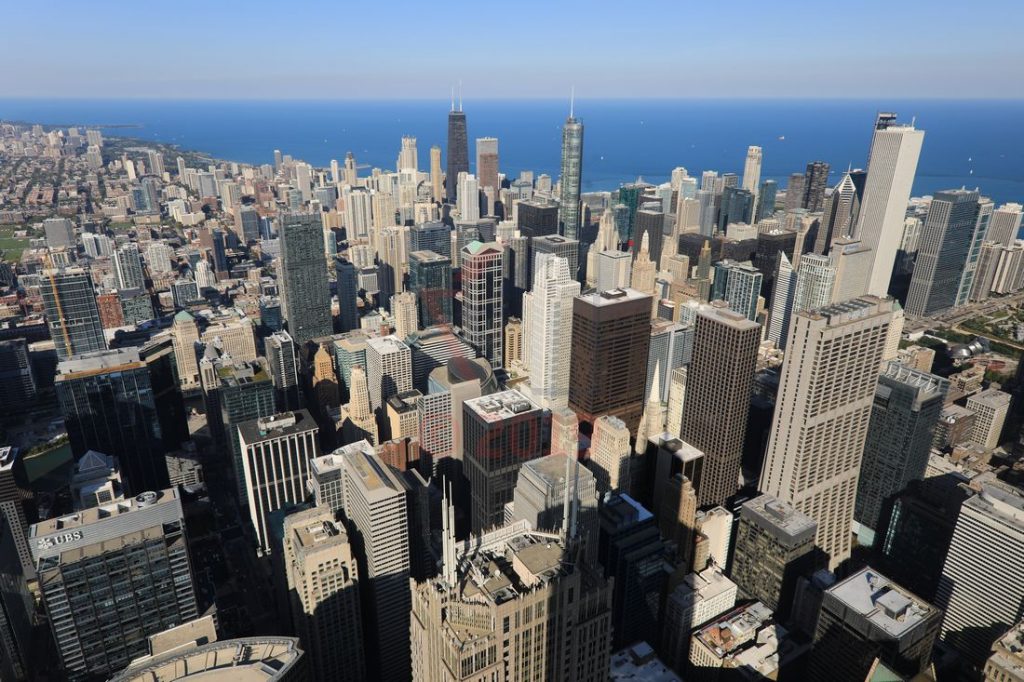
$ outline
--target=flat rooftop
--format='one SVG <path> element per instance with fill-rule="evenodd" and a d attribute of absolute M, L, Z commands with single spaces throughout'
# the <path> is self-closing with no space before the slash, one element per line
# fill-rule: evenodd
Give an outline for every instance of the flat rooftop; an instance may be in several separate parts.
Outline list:
<path fill-rule="evenodd" d="M 516 390 L 509 390 L 465 401 L 464 405 L 486 422 L 494 422 L 508 419 L 517 415 L 539 410 L 540 408 L 522 393 Z"/>
<path fill-rule="evenodd" d="M 847 608 L 859 614 L 887 635 L 897 640 L 924 623 L 931 617 L 939 614 L 938 609 L 901 587 L 870 567 L 866 567 L 830 588 L 827 593 L 835 598 Z"/>
<path fill-rule="evenodd" d="M 792 545 L 799 544 L 815 536 L 817 525 L 815 520 L 799 511 L 792 505 L 766 493 L 743 504 L 740 511 L 740 517 L 749 520 L 768 531 L 777 539 Z"/>
<path fill-rule="evenodd" d="M 307 432 L 318 429 L 318 426 L 307 410 L 303 409 L 292 412 L 279 413 L 269 417 L 263 417 L 239 423 L 237 427 L 245 443 L 251 444 L 263 440 L 281 438 Z"/>
<path fill-rule="evenodd" d="M 58 364 L 58 375 L 66 375 L 90 373 L 102 373 L 113 368 L 129 366 L 141 367 L 143 365 L 137 348 L 121 348 L 113 350 L 97 351 L 76 355 Z"/>
<path fill-rule="evenodd" d="M 258 682 L 281 679 L 292 669 L 303 654 L 297 638 L 279 637 L 251 637 L 247 638 L 220 641 L 157 657 L 138 666 L 129 668 L 113 678 L 111 682 L 156 682 L 181 679 L 182 671 L 187 671 L 187 677 L 205 682 Z"/>
<path fill-rule="evenodd" d="M 636 301 L 651 298 L 648 294 L 643 293 L 631 288 L 617 288 L 601 292 L 596 291 L 579 296 L 578 299 L 592 306 L 601 307 L 613 305 L 628 301 Z"/>

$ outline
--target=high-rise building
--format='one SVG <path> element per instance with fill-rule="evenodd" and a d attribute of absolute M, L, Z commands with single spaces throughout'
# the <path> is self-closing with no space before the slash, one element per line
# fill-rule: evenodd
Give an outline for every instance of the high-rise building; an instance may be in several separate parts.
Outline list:
<path fill-rule="evenodd" d="M 931 654 L 942 619 L 942 611 L 877 572 L 869 565 L 828 589 L 824 593 L 807 674 L 809 679 L 826 679 L 847 682 L 860 682 L 871 677 L 879 664 L 888 669 L 898 679 L 909 679 L 927 672 L 931 663 Z"/>
<path fill-rule="evenodd" d="M 559 234 L 559 202 L 546 197 L 534 197 L 534 198 L 517 202 L 517 228 L 523 235 L 532 239 L 541 236 L 554 235 Z"/>
<path fill-rule="evenodd" d="M 635 432 L 639 424 L 645 402 L 646 374 L 638 369 L 646 366 L 650 341 L 651 297 L 631 289 L 613 289 L 608 291 L 588 293 L 573 299 L 573 315 L 570 366 L 569 405 L 585 421 L 591 422 L 601 415 L 615 415 L 624 421 L 631 432 Z"/>
<path fill-rule="evenodd" d="M 502 347 L 503 297 L 503 248 L 495 242 L 485 243 L 474 241 L 462 249 L 460 256 L 462 269 L 462 335 L 464 340 L 476 349 L 481 356 L 488 359 L 493 367 L 500 367 L 503 359 Z"/>
<path fill-rule="evenodd" d="M 58 360 L 67 360 L 73 355 L 107 349 L 90 272 L 80 268 L 44 270 L 41 291 L 50 335 L 54 342 Z"/>
<path fill-rule="evenodd" d="M 570 279 L 576 280 L 578 273 L 580 245 L 578 240 L 568 238 L 553 234 L 535 237 L 530 241 L 531 257 L 531 285 L 538 268 L 537 263 L 540 254 L 552 254 L 568 260 Z"/>
<path fill-rule="evenodd" d="M 526 320 L 525 349 L 526 361 L 529 368 L 529 389 L 531 397 L 543 408 L 554 409 L 567 406 L 569 390 L 570 363 L 565 362 L 559 349 L 564 348 L 565 339 L 572 337 L 573 299 L 580 294 L 580 284 L 573 280 L 567 260 L 556 255 L 540 254 L 536 263 L 532 291 L 524 294 L 524 316 Z"/>
<path fill-rule="evenodd" d="M 711 566 L 696 572 L 686 574 L 666 597 L 663 619 L 664 625 L 660 635 L 666 663 L 678 670 L 683 671 L 690 652 L 691 635 L 696 628 L 727 612 L 735 606 L 737 598 L 737 585 L 724 574 L 720 567 Z"/>
<path fill-rule="evenodd" d="M 452 282 L 452 269 L 450 259 L 432 251 L 419 250 L 409 253 L 409 288 L 416 296 L 418 308 L 419 326 L 425 329 L 434 325 L 451 324 L 453 320 L 452 301 L 453 297 Z"/>
<path fill-rule="evenodd" d="M 197 604 L 187 547 L 183 509 L 176 488 L 144 493 L 130 499 L 43 521 L 31 527 L 30 536 L 33 558 L 39 570 L 39 582 L 64 675 L 71 680 L 109 678 L 147 651 L 147 636 L 197 618 Z"/>
<path fill-rule="evenodd" d="M 822 220 L 813 249 L 815 253 L 825 255 L 829 252 L 832 242 L 835 238 L 851 236 L 854 227 L 857 223 L 865 185 L 866 173 L 861 170 L 848 170 L 829 196 L 824 200 Z"/>
<path fill-rule="evenodd" d="M 947 380 L 890 361 L 884 366 L 875 390 L 858 483 L 854 517 L 859 527 L 859 542 L 863 545 L 872 546 L 884 503 L 893 495 L 906 488 L 910 481 L 924 478 L 935 430 L 949 385 Z"/>
<path fill-rule="evenodd" d="M 594 475 L 579 463 L 575 456 L 567 457 L 563 454 L 552 454 L 525 462 L 521 467 L 516 480 L 510 518 L 511 523 L 523 520 L 529 521 L 531 528 L 543 531 L 558 532 L 564 523 L 566 499 L 570 500 L 570 514 L 575 513 L 575 533 L 581 540 L 583 556 L 591 563 L 596 561 L 598 550 L 598 498 Z"/>
<path fill-rule="evenodd" d="M 504 361 L 504 367 L 508 368 L 512 367 L 513 363 L 524 364 L 526 358 L 523 347 L 523 325 L 520 319 L 511 316 L 506 323 L 504 329 L 503 348 L 505 356 Z"/>
<path fill-rule="evenodd" d="M 968 294 L 980 253 L 980 245 L 986 234 L 992 206 L 990 201 L 980 198 L 978 192 L 960 189 L 937 192 L 933 198 L 923 228 L 907 299 L 906 313 L 914 317 L 926 317 L 942 313 L 967 302 L 966 295 L 961 301 L 960 290 L 965 277 L 970 279 L 967 289 Z"/>
<path fill-rule="evenodd" d="M 721 299 L 727 302 L 730 309 L 741 314 L 749 320 L 754 321 L 757 317 L 763 277 L 762 273 L 750 263 L 740 263 L 727 259 L 716 264 L 714 268 L 714 279 L 712 291 L 712 299 Z"/>
<path fill-rule="evenodd" d="M 409 562 L 409 534 L 407 518 L 406 488 L 394 471 L 383 463 L 366 441 L 359 441 L 340 448 L 330 455 L 335 466 L 320 466 L 321 473 L 329 480 L 328 469 L 339 468 L 340 497 L 341 509 L 355 543 L 363 607 L 363 622 L 368 678 L 397 682 L 409 679 L 410 649 L 408 624 L 410 607 Z"/>
<path fill-rule="evenodd" d="M 351 442 L 365 439 L 373 445 L 380 443 L 375 415 L 371 407 L 366 372 L 362 366 L 356 366 L 351 368 L 349 387 L 350 398 L 348 404 L 343 406 L 340 420 L 344 439 Z"/>
<path fill-rule="evenodd" d="M 941 634 L 943 641 L 956 650 L 971 664 L 980 667 L 989 653 L 992 643 L 1020 618 L 1020 604 L 1024 602 L 1024 492 L 1001 482 L 993 481 L 982 484 L 981 492 L 968 499 L 961 507 L 937 591 L 936 604 L 945 611 Z"/>
<path fill-rule="evenodd" d="M 695 331 L 693 324 L 682 324 L 658 319 L 652 321 L 650 346 L 646 368 L 646 394 L 650 399 L 651 389 L 657 376 L 659 391 L 655 397 L 662 403 L 668 403 L 672 371 L 691 363 Z"/>
<path fill-rule="evenodd" d="M 274 385 L 277 409 L 279 413 L 299 409 L 299 394 L 297 360 L 295 345 L 290 335 L 285 331 L 279 331 L 272 334 L 266 338 L 265 343 L 266 354 L 269 374 Z"/>
<path fill-rule="evenodd" d="M 895 114 L 881 112 L 877 117 L 873 134 L 863 197 L 856 227 L 853 236 L 873 251 L 873 259 L 867 293 L 877 296 L 886 296 L 901 236 L 905 216 L 925 132 L 915 129 L 913 125 L 898 125 Z"/>
<path fill-rule="evenodd" d="M 597 682 L 608 677 L 612 628 L 610 620 L 611 585 L 592 566 L 576 559 L 575 544 L 555 534 L 531 531 L 523 521 L 509 528 L 499 529 L 457 547 L 446 526 L 444 570 L 441 576 L 412 586 L 412 627 L 413 679 L 429 682 L 477 679 L 553 679 Z M 464 612 L 476 615 L 473 630 L 461 625 Z M 495 585 L 529 585 L 532 589 L 495 591 Z M 493 564 L 492 556 L 507 556 L 510 561 Z M 515 614 L 532 614 L 516 620 Z"/>
<path fill-rule="evenodd" d="M 498 139 L 493 137 L 476 138 L 476 175 L 479 179 L 480 189 L 492 188 L 496 193 L 500 189 L 499 172 Z"/>
<path fill-rule="evenodd" d="M 459 214 L 461 221 L 470 222 L 476 221 L 480 219 L 480 203 L 481 193 L 479 181 L 475 175 L 469 173 L 460 176 L 458 183 L 459 184 L 457 204 Z"/>
<path fill-rule="evenodd" d="M 49 249 L 73 248 L 76 242 L 75 238 L 74 225 L 70 219 L 58 217 L 44 219 L 43 223 L 46 245 Z"/>
<path fill-rule="evenodd" d="M 279 218 L 281 251 L 279 278 L 282 296 L 282 312 L 288 323 L 288 330 L 297 345 L 302 346 L 313 338 L 330 335 L 333 330 L 329 287 L 323 248 L 323 230 L 320 218 L 317 214 L 286 213 Z"/>
<path fill-rule="evenodd" d="M 353 331 L 360 328 L 358 307 L 359 277 L 358 269 L 352 262 L 338 255 L 335 259 L 335 265 L 340 327 L 343 332 Z"/>
<path fill-rule="evenodd" d="M 1000 437 L 1012 400 L 1011 395 L 996 388 L 990 388 L 967 398 L 966 408 L 976 414 L 968 439 L 973 442 L 985 448 L 996 448 L 1000 443 Z"/>
<path fill-rule="evenodd" d="M 542 410 L 519 391 L 509 390 L 465 401 L 463 408 L 463 459 L 465 475 L 469 482 L 472 532 L 478 533 L 504 524 L 504 506 L 512 501 L 517 475 L 524 462 L 540 457 L 542 453 Z"/>
<path fill-rule="evenodd" d="M 825 192 L 828 182 L 830 166 L 827 162 L 815 161 L 807 164 L 805 175 L 805 181 L 803 205 L 809 212 L 818 212 L 822 210 L 824 204 Z"/>
<path fill-rule="evenodd" d="M 58 403 L 67 429 L 73 453 L 79 458 L 91 449 L 115 456 L 120 460 L 130 491 L 137 492 L 165 487 L 168 482 L 163 456 L 168 447 L 162 427 L 149 366 L 141 359 L 137 347 L 79 355 L 58 364 L 55 385 Z"/>
<path fill-rule="evenodd" d="M 198 327 L 194 317 L 186 311 L 181 311 L 174 316 L 171 328 L 176 367 L 181 389 L 185 391 L 198 388 L 200 384 L 196 344 L 200 338 Z"/>
<path fill-rule="evenodd" d="M 391 311 L 394 318 L 394 324 L 395 334 L 401 339 L 405 339 L 411 334 L 417 331 L 418 327 L 417 298 L 415 293 L 410 291 L 396 294 L 391 297 Z"/>
<path fill-rule="evenodd" d="M 765 338 L 779 348 L 784 350 L 790 320 L 793 309 L 797 280 L 796 273 L 790 260 L 784 252 L 779 252 L 775 273 L 775 279 L 773 287 L 771 307 L 768 319 L 768 326 Z"/>
<path fill-rule="evenodd" d="M 785 363 L 782 369 L 770 439 L 760 481 L 760 490 L 792 505 L 818 522 L 816 543 L 829 555 L 831 569 L 851 556 L 851 528 L 859 472 L 881 358 L 892 313 L 892 301 L 868 296 L 810 311 L 802 311 L 793 315 Z"/>
<path fill-rule="evenodd" d="M 696 318 L 693 357 L 687 369 L 686 389 L 680 438 L 705 454 L 703 475 L 697 492 L 701 506 L 722 504 L 738 490 L 740 482 L 740 467 L 760 337 L 760 325 L 719 304 L 701 309 Z"/>
<path fill-rule="evenodd" d="M 811 575 L 818 567 L 814 544 L 817 522 L 788 504 L 768 495 L 761 495 L 741 505 L 737 535 L 730 575 L 743 598 L 754 599 L 762 602 L 784 619 L 788 614 L 793 600 L 798 578 Z"/>
<path fill-rule="evenodd" d="M 418 251 L 429 251 L 450 259 L 452 253 L 451 246 L 452 242 L 451 235 L 452 230 L 448 225 L 442 222 L 426 222 L 412 226 L 409 234 L 410 240 L 409 249 L 410 253 Z"/>
<path fill-rule="evenodd" d="M 1024 206 L 1018 203 L 1006 203 L 993 211 L 987 238 L 992 241 L 1005 246 L 1012 246 L 1019 236 L 1024 214 Z"/>
<path fill-rule="evenodd" d="M 335 511 L 329 508 L 319 506 L 290 514 L 284 518 L 283 553 L 291 602 L 294 627 L 311 661 L 317 679 L 334 679 L 347 682 L 358 682 L 365 679 L 366 672 L 359 595 L 359 572 L 352 545 L 343 526 L 335 520 Z"/>
<path fill-rule="evenodd" d="M 6 412 L 23 409 L 33 404 L 36 397 L 36 385 L 32 372 L 28 351 L 28 345 L 25 339 L 0 340 L 0 384 L 5 388 L 0 398 L 0 409 Z"/>
<path fill-rule="evenodd" d="M 561 164 L 560 177 L 559 234 L 567 238 L 578 239 L 581 235 L 581 212 L 580 201 L 584 126 L 573 114 L 572 107 L 562 130 Z"/>
<path fill-rule="evenodd" d="M 145 285 L 142 263 L 137 242 L 130 242 L 115 250 L 113 256 L 113 260 L 117 289 L 143 289 Z"/>
<path fill-rule="evenodd" d="M 441 162 L 442 152 L 441 147 L 437 145 L 433 145 L 430 149 L 430 167 L 431 199 L 435 202 L 440 202 L 444 199 L 443 188 L 443 178 Z"/>
<path fill-rule="evenodd" d="M 757 192 L 760 185 L 760 181 L 762 160 L 762 148 L 758 146 L 749 146 L 747 152 L 742 180 L 742 188 L 753 194 Z"/>
<path fill-rule="evenodd" d="M 266 556 L 271 550 L 270 514 L 289 505 L 303 502 L 306 495 L 305 485 L 309 477 L 309 461 L 319 455 L 317 443 L 318 428 L 308 411 L 301 410 L 294 412 L 287 412 L 240 423 L 237 427 L 248 499 L 248 510 L 260 551 Z"/>
<path fill-rule="evenodd" d="M 999 682 L 1008 681 L 1020 676 L 1021 671 L 1024 670 L 1024 621 L 1020 621 L 994 643 L 992 647 L 992 654 L 985 663 L 984 672 L 984 682 Z"/>
<path fill-rule="evenodd" d="M 382 409 L 386 400 L 392 396 L 412 389 L 412 361 L 410 348 L 396 336 L 378 337 L 366 339 L 366 365 L 371 407 L 375 412 Z"/>
<path fill-rule="evenodd" d="M 457 198 L 459 177 L 462 173 L 469 174 L 468 136 L 466 116 L 462 109 L 461 96 L 460 92 L 459 108 L 456 112 L 454 98 L 448 117 L 447 142 L 447 169 L 445 183 L 447 199 L 448 203 L 454 204 Z"/>

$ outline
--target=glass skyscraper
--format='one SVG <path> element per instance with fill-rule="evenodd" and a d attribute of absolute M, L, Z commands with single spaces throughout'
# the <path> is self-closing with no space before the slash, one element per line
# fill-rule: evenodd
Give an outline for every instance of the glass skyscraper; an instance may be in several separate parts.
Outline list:
<path fill-rule="evenodd" d="M 409 289 L 416 294 L 418 307 L 419 327 L 426 328 L 435 325 L 452 323 L 452 275 L 451 260 L 433 251 L 423 250 L 409 253 Z"/>
<path fill-rule="evenodd" d="M 281 216 L 281 252 L 279 280 L 282 290 L 282 311 L 288 325 L 288 330 L 297 345 L 301 346 L 311 339 L 330 335 L 333 330 L 329 286 L 326 267 L 322 224 L 318 214 L 291 214 Z"/>
<path fill-rule="evenodd" d="M 104 337 L 91 276 L 88 270 L 79 268 L 60 269 L 44 272 L 41 290 L 50 334 L 54 341 L 58 360 L 65 360 L 76 354 L 107 349 Z"/>
<path fill-rule="evenodd" d="M 559 232 L 562 236 L 578 240 L 580 229 L 580 203 L 583 137 L 584 129 L 583 124 L 572 115 L 572 110 L 563 127 L 562 141 L 560 187 Z"/>
<path fill-rule="evenodd" d="M 454 203 L 456 199 L 459 173 L 469 173 L 468 150 L 468 138 L 466 116 L 460 105 L 459 110 L 455 109 L 453 100 L 453 105 L 448 117 L 447 160 L 446 187 L 446 196 L 449 203 Z"/>

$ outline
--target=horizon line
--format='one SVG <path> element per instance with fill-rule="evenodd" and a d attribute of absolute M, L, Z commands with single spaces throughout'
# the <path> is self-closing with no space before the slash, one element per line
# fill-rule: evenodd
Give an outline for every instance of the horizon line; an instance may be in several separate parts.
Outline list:
<path fill-rule="evenodd" d="M 774 95 L 770 96 L 736 95 L 638 96 L 613 95 L 609 96 L 582 97 L 576 96 L 576 100 L 585 102 L 672 101 L 787 101 L 846 102 L 880 100 L 895 101 L 997 102 L 1024 102 L 1024 96 L 1018 97 L 999 96 L 967 97 L 928 95 L 901 95 L 897 96 L 875 95 L 823 96 L 799 95 Z M 399 102 L 448 102 L 448 98 L 418 96 L 404 97 L 383 96 L 373 97 L 299 97 L 277 98 L 257 96 L 217 97 L 198 97 L 194 96 L 172 97 L 156 95 L 78 96 L 50 95 L 0 95 L 0 101 L 68 101 L 91 102 L 133 101 L 222 102 Z M 486 102 L 564 102 L 564 97 L 549 95 L 475 97 L 469 101 Z"/>

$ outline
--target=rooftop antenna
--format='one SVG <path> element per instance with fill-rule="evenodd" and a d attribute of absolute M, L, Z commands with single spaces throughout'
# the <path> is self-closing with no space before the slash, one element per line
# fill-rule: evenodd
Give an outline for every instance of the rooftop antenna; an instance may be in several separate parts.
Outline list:
<path fill-rule="evenodd" d="M 455 89 L 453 85 L 451 88 L 451 111 L 454 112 L 455 110 Z"/>
<path fill-rule="evenodd" d="M 570 118 L 574 118 L 574 86 L 571 86 L 570 107 Z"/>
<path fill-rule="evenodd" d="M 461 78 L 459 81 L 459 111 L 462 112 L 463 110 L 462 83 Z"/>
<path fill-rule="evenodd" d="M 911 125 L 912 129 L 915 125 L 916 123 L 916 115 L 912 117 Z"/>

